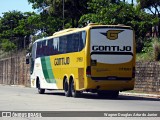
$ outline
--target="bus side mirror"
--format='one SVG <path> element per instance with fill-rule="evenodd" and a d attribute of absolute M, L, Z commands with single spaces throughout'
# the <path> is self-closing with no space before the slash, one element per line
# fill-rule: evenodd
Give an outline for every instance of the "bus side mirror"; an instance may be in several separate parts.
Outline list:
<path fill-rule="evenodd" d="M 29 64 L 30 62 L 30 55 L 31 57 L 30 53 L 27 53 L 26 58 L 26 64 Z"/>

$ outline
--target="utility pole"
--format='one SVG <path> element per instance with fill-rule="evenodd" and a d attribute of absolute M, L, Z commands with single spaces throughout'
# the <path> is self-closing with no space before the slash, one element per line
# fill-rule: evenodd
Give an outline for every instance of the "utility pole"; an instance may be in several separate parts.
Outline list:
<path fill-rule="evenodd" d="M 12 57 L 12 47 L 11 49 L 11 58 L 10 62 L 11 60 L 10 67 L 10 80 L 9 84 L 12 84 L 10 85 L 14 84 L 14 81 L 13 82 L 11 81 L 15 79 L 13 77 L 13 70 L 12 65 L 13 67 L 12 62 L 13 64 Z M 13 41 L 13 36 L 12 29 L 13 25 L 11 24 L 13 24 L 13 20 L 10 20 L 11 28 L 11 41 Z"/>
<path fill-rule="evenodd" d="M 63 30 L 64 28 L 64 0 L 63 1 Z"/>
<path fill-rule="evenodd" d="M 12 30 L 13 24 L 13 20 L 10 20 L 11 28 L 11 42 L 13 39 L 13 34 Z"/>
<path fill-rule="evenodd" d="M 24 51 L 25 49 L 26 37 L 28 36 L 24 36 L 24 40 L 23 44 L 24 43 L 23 45 Z"/>
<path fill-rule="evenodd" d="M 132 1 L 132 7 L 134 5 L 133 2 L 133 0 Z"/>

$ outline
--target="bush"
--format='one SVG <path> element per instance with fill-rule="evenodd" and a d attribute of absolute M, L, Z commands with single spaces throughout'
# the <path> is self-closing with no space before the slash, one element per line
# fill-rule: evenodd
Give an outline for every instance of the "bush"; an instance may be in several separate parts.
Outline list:
<path fill-rule="evenodd" d="M 12 50 L 16 49 L 16 45 L 7 39 L 3 39 L 1 45 L 1 49 L 6 52 L 12 51 Z"/>
<path fill-rule="evenodd" d="M 155 38 L 150 38 L 152 39 L 144 39 L 143 42 L 144 40 L 144 45 L 140 53 L 139 51 L 136 56 L 138 62 L 139 61 L 149 61 L 147 62 L 152 61 L 159 61 L 160 59 L 160 40 Z"/>
<path fill-rule="evenodd" d="M 154 59 L 155 61 L 159 61 L 160 59 L 160 41 L 158 39 L 154 39 L 153 45 L 153 49 Z"/>

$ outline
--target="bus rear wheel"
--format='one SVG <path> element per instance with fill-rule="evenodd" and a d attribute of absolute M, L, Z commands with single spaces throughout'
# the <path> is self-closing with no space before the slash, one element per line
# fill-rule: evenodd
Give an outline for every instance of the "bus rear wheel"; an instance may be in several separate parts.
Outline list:
<path fill-rule="evenodd" d="M 45 93 L 45 89 L 42 89 L 40 83 L 39 79 L 38 82 L 37 86 L 38 90 L 39 95 L 40 94 L 44 94 Z"/>
<path fill-rule="evenodd" d="M 80 91 L 76 91 L 75 89 L 74 80 L 72 80 L 70 85 L 71 89 L 71 96 L 77 98 L 75 97 L 79 97 L 81 93 Z"/>
<path fill-rule="evenodd" d="M 64 89 L 65 95 L 66 97 L 70 97 L 71 95 L 70 89 L 67 78 L 66 78 L 64 82 Z"/>

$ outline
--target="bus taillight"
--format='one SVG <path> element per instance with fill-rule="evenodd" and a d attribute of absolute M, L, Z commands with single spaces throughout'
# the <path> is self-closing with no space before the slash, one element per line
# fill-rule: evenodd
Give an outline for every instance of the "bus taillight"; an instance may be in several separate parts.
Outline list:
<path fill-rule="evenodd" d="M 91 77 L 91 66 L 88 66 L 86 70 L 86 75 L 87 77 Z"/>

